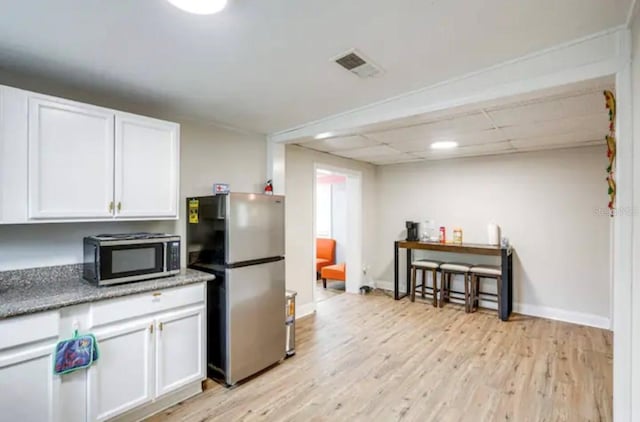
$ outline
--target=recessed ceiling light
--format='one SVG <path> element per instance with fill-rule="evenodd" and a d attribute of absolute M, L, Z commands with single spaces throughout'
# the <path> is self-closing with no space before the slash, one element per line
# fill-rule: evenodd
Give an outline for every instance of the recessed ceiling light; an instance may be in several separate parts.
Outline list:
<path fill-rule="evenodd" d="M 323 132 L 325 133 L 321 133 L 315 136 L 314 139 L 319 140 L 325 139 L 329 138 L 333 136 L 333 133 L 331 132 Z"/>
<path fill-rule="evenodd" d="M 212 14 L 219 12 L 225 8 L 227 4 L 227 0 L 168 0 L 171 4 L 180 9 L 190 13 L 203 15 Z"/>
<path fill-rule="evenodd" d="M 434 149 L 450 149 L 458 147 L 458 143 L 453 141 L 438 141 L 440 142 L 435 142 L 431 144 L 431 148 Z"/>

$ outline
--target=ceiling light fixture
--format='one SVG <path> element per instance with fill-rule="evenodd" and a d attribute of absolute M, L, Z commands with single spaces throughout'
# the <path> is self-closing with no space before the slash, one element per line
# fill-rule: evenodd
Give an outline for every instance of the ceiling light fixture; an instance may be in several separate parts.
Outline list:
<path fill-rule="evenodd" d="M 457 147 L 459 143 L 452 141 L 438 141 L 440 142 L 435 142 L 431 144 L 431 148 L 434 149 L 452 149 Z"/>
<path fill-rule="evenodd" d="M 227 0 L 168 0 L 172 5 L 180 9 L 190 13 L 202 15 L 214 14 L 219 12 L 225 8 L 227 4 Z"/>
<path fill-rule="evenodd" d="M 333 133 L 331 132 L 323 132 L 325 133 L 321 133 L 313 137 L 315 138 L 313 139 L 320 140 L 329 138 L 333 136 Z"/>

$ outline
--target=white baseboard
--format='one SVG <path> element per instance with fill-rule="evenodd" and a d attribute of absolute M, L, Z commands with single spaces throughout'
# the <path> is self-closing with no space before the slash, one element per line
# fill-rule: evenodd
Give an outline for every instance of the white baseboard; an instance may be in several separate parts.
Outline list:
<path fill-rule="evenodd" d="M 306 316 L 313 314 L 316 310 L 316 306 L 314 302 L 310 302 L 302 305 L 296 305 L 296 319 L 299 319 Z"/>
<path fill-rule="evenodd" d="M 519 303 L 514 303 L 513 310 L 514 312 L 529 316 L 533 316 L 576 324 L 611 330 L 611 322 L 609 318 L 597 315 L 579 312 L 544 306 Z M 375 283 L 376 288 L 393 291 L 393 282 L 382 280 L 376 280 Z M 404 293 L 403 283 L 400 283 L 400 291 Z"/>
<path fill-rule="evenodd" d="M 394 287 L 393 282 L 381 280 L 377 280 L 373 283 L 375 283 L 375 288 L 384 290 L 393 291 Z M 405 289 L 404 291 L 402 284 L 400 287 L 400 291 L 404 293 Z"/>
<path fill-rule="evenodd" d="M 544 306 L 518 303 L 514 303 L 513 311 L 525 315 L 532 316 L 555 320 L 610 330 L 612 328 L 609 318 L 597 315 Z"/>
<path fill-rule="evenodd" d="M 176 404 L 202 392 L 202 381 L 196 381 L 181 388 L 170 394 L 148 404 L 131 410 L 119 416 L 115 417 L 112 421 L 123 422 L 134 422 L 143 420 Z"/>

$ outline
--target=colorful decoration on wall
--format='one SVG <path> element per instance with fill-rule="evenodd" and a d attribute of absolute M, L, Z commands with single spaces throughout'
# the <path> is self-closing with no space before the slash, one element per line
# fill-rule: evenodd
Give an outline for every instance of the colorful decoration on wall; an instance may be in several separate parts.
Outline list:
<path fill-rule="evenodd" d="M 616 141 L 615 134 L 616 102 L 614 94 L 610 91 L 607 90 L 603 92 L 605 99 L 606 107 L 609 111 L 609 118 L 610 122 L 609 129 L 609 133 L 606 137 L 607 147 L 607 156 L 609 160 L 609 164 L 607 168 L 607 172 L 608 192 L 610 199 L 608 206 L 610 211 L 610 214 L 613 218 L 615 211 L 616 188 L 615 175 Z"/>

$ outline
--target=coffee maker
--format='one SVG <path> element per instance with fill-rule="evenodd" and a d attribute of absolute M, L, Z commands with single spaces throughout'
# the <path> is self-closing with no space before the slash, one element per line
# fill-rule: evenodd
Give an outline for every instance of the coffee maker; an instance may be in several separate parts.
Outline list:
<path fill-rule="evenodd" d="M 406 240 L 409 241 L 418 241 L 419 239 L 419 222 L 407 221 L 406 224 L 407 233 L 407 237 Z"/>

